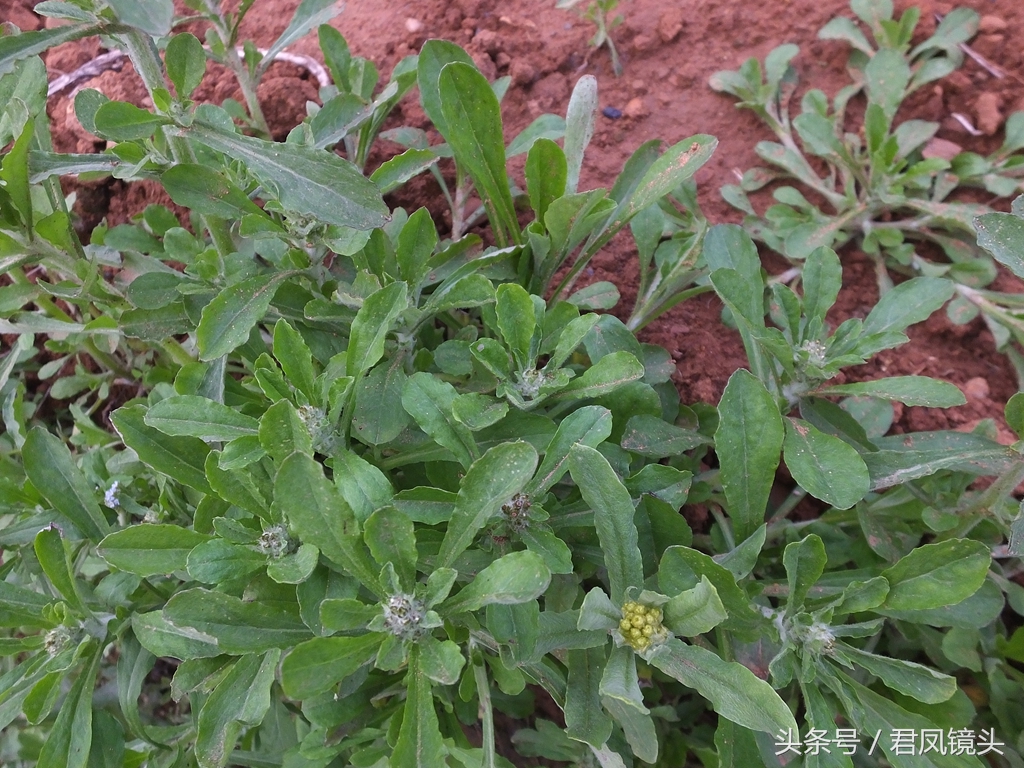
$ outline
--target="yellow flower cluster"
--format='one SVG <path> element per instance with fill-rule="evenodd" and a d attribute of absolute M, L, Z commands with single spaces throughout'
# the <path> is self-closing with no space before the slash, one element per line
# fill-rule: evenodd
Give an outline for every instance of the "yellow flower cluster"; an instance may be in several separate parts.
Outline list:
<path fill-rule="evenodd" d="M 659 641 L 664 638 L 666 631 L 662 624 L 662 609 L 645 605 L 635 602 L 627 602 L 622 609 L 623 617 L 619 624 L 619 628 L 625 642 L 635 651 L 644 651 L 655 641 Z"/>

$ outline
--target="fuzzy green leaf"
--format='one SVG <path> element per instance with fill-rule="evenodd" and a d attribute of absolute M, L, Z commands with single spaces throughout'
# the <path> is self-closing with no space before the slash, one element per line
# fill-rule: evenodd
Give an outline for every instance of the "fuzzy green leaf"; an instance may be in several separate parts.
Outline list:
<path fill-rule="evenodd" d="M 110 531 L 109 526 L 84 475 L 74 462 L 71 453 L 61 440 L 40 427 L 30 430 L 22 450 L 25 472 L 33 485 L 62 517 L 72 524 L 82 533 L 94 541 L 98 541 Z"/>
<path fill-rule="evenodd" d="M 627 588 L 643 586 L 643 565 L 638 543 L 638 534 L 634 521 L 634 508 L 630 495 L 604 456 L 592 448 L 578 443 L 570 449 L 568 463 L 570 473 L 587 503 L 594 511 L 594 523 L 604 556 L 612 601 L 620 606 L 625 602 Z"/>

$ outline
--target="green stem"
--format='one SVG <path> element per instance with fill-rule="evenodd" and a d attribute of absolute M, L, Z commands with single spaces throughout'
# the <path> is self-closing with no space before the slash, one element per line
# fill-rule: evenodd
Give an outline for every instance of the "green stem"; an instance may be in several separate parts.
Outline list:
<path fill-rule="evenodd" d="M 151 37 L 138 30 L 132 29 L 120 36 L 128 49 L 129 57 L 152 98 L 156 89 L 166 89 L 163 65 L 156 47 Z M 202 216 L 201 220 L 208 231 L 216 249 L 222 257 L 236 250 L 226 223 L 216 217 Z M 191 146 L 184 137 L 175 133 L 175 128 L 163 128 L 172 154 L 176 163 L 196 163 L 196 157 Z"/>
<path fill-rule="evenodd" d="M 490 692 L 490 685 L 485 664 L 481 657 L 480 663 L 474 662 L 474 677 L 480 704 L 480 711 L 479 715 L 482 722 L 482 747 L 483 753 L 482 768 L 496 768 L 496 760 L 493 710 Z M 469 656 L 473 656 L 471 643 Z"/>

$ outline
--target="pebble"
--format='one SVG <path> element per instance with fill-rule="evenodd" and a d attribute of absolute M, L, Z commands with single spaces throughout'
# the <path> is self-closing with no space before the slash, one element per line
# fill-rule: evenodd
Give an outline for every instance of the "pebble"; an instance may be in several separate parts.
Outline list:
<path fill-rule="evenodd" d="M 648 114 L 648 111 L 642 98 L 636 97 L 628 102 L 624 110 L 625 117 L 634 118 L 642 117 Z"/>
<path fill-rule="evenodd" d="M 416 33 L 422 31 L 424 27 L 423 22 L 411 17 L 405 20 L 405 27 L 409 33 Z"/>
<path fill-rule="evenodd" d="M 990 389 L 989 384 L 985 378 L 981 377 L 976 377 L 967 381 L 963 386 L 963 391 L 968 400 L 975 400 L 984 399 L 989 396 Z"/>
<path fill-rule="evenodd" d="M 622 117 L 623 115 L 622 111 L 616 108 L 608 106 L 603 108 L 602 111 L 603 116 L 610 119 L 616 120 Z"/>
<path fill-rule="evenodd" d="M 657 31 L 661 39 L 664 43 L 668 43 L 672 41 L 679 35 L 683 28 L 684 15 L 682 8 L 669 8 L 660 18 L 657 27 Z"/>
<path fill-rule="evenodd" d="M 1003 123 L 1004 117 L 1000 110 L 1000 99 L 997 94 L 990 92 L 984 92 L 978 98 L 975 105 L 975 114 L 978 129 L 987 135 L 994 135 Z"/>
<path fill-rule="evenodd" d="M 927 143 L 922 152 L 923 158 L 939 158 L 950 161 L 964 150 L 959 144 L 942 138 L 934 137 Z"/>
<path fill-rule="evenodd" d="M 986 34 L 991 33 L 996 33 L 1004 31 L 1008 26 L 1007 22 L 998 16 L 990 15 L 985 15 L 981 17 L 979 24 L 979 31 Z"/>

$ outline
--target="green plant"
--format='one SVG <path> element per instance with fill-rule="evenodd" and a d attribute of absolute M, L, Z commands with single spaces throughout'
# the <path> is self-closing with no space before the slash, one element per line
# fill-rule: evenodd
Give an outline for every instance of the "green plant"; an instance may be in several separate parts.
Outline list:
<path fill-rule="evenodd" d="M 0 38 L 0 127 L 13 142 L 0 163 L 0 323 L 19 339 L 0 359 L 0 547 L 0 759 L 13 766 L 497 766 L 496 711 L 521 725 L 513 740 L 521 754 L 613 768 L 635 763 L 781 766 L 772 738 L 796 733 L 798 714 L 812 727 L 998 729 L 1008 759 L 1020 760 L 1020 638 L 1001 619 L 1005 599 L 1022 616 L 1020 515 L 1012 508 L 1022 444 L 1006 449 L 982 434 L 930 433 L 887 437 L 892 400 L 941 406 L 963 402 L 953 386 L 921 377 L 832 385 L 838 370 L 905 341 L 902 331 L 942 305 L 954 289 L 946 278 L 917 277 L 892 290 L 867 317 L 830 330 L 824 320 L 842 279 L 837 255 L 823 246 L 806 255 L 801 294 L 775 284 L 768 307 L 754 244 L 735 227 L 708 227 L 695 204 L 691 176 L 715 148 L 714 138 L 696 135 L 664 151 L 652 141 L 633 154 L 611 190 L 576 191 L 597 105 L 593 78 L 578 83 L 563 126 L 541 121 L 512 143 L 527 153 L 525 194 L 508 180 L 498 94 L 456 45 L 430 40 L 380 94 L 353 84 L 371 65 L 346 58 L 336 33 L 321 26 L 320 40 L 340 90 L 280 144 L 243 134 L 227 109 L 188 101 L 205 67 L 205 52 L 189 34 L 171 36 L 162 62 L 148 33 L 172 5 L 110 3 L 76 25 Z M 82 123 L 116 145 L 101 157 L 54 155 L 48 141 L 40 52 L 59 41 L 96 33 L 125 42 L 154 99 L 152 112 L 83 91 L 75 104 Z M 630 330 L 709 284 L 725 304 L 747 347 L 752 372 L 735 373 L 719 406 L 681 404 L 666 350 L 639 342 Z M 191 215 L 191 232 L 161 207 L 80 243 L 54 176 L 87 171 L 158 180 Z M 451 155 L 456 165 L 456 222 L 475 193 L 482 232 L 443 239 L 426 210 L 389 209 L 380 195 Z M 639 247 L 643 288 L 628 324 L 588 309 L 613 304 L 608 286 L 570 291 L 583 266 L 628 223 Z M 419 142 L 365 178 L 358 162 L 411 77 L 444 145 Z M 45 353 L 79 361 L 85 379 L 62 385 L 78 402 L 44 409 Z M 889 765 L 978 766 L 968 756 L 913 763 L 883 743 Z M 694 533 L 679 512 L 684 503 L 706 505 L 715 522 Z M 820 518 L 796 523 L 788 514 L 807 495 L 828 507 Z M 538 715 L 535 696 L 548 695 L 564 713 L 564 730 Z M 771 495 L 782 458 L 797 486 L 781 504 Z M 124 398 L 109 393 L 125 365 L 140 385 Z M 992 705 L 975 709 L 963 688 L 983 688 Z M 1020 402 L 1010 401 L 1007 421 L 1021 432 Z M 480 726 L 481 747 L 472 746 L 462 726 Z M 979 475 L 998 478 L 988 489 L 971 487 Z M 539 133 L 564 129 L 563 146 Z M 344 145 L 349 161 L 323 149 Z"/>
<path fill-rule="evenodd" d="M 596 26 L 596 32 L 588 44 L 595 50 L 603 46 L 607 47 L 611 57 L 613 71 L 616 76 L 622 76 L 623 68 L 616 48 L 610 33 L 623 22 L 623 15 L 611 16 L 619 4 L 619 0 L 589 0 L 586 8 L 581 11 L 581 15 Z M 571 9 L 580 4 L 581 0 L 557 0 L 556 9 Z"/>
<path fill-rule="evenodd" d="M 752 109 L 777 135 L 779 142 L 759 142 L 756 153 L 772 167 L 745 171 L 738 185 L 726 185 L 721 192 L 728 202 L 746 214 L 744 225 L 750 234 L 798 265 L 818 246 L 837 247 L 851 241 L 877 261 L 880 292 L 893 286 L 887 270 L 913 275 L 948 276 L 957 284 L 957 294 L 947 312 L 956 323 L 967 323 L 981 312 L 1002 349 L 1023 338 L 1019 296 L 983 290 L 997 277 L 993 261 L 976 246 L 975 217 L 989 210 L 985 206 L 948 200 L 958 187 L 977 186 L 1004 197 L 1020 189 L 1024 157 L 1015 153 L 1024 147 L 1024 112 L 1009 117 L 1003 146 L 988 159 L 966 151 L 947 161 L 923 152 L 939 124 L 917 120 L 895 121 L 899 106 L 910 93 L 956 69 L 963 58 L 957 45 L 971 38 L 977 28 L 977 14 L 962 8 L 947 14 L 931 37 L 911 48 L 919 11 L 910 7 L 897 22 L 890 1 L 851 2 L 851 7 L 873 35 L 873 45 L 853 21 L 838 17 L 820 31 L 820 38 L 847 40 L 852 48 L 847 68 L 854 82 L 840 90 L 831 103 L 821 90 L 811 89 L 802 98 L 799 115 L 790 118 L 789 102 L 798 82 L 790 62 L 799 50 L 791 44 L 774 49 L 762 67 L 752 58 L 736 72 L 719 72 L 711 80 L 712 87 L 738 97 L 741 107 Z M 759 216 L 746 194 L 777 181 L 798 181 L 800 188 L 785 183 L 772 191 L 776 202 Z M 848 131 L 847 106 L 862 91 L 867 96 L 863 124 Z"/>

